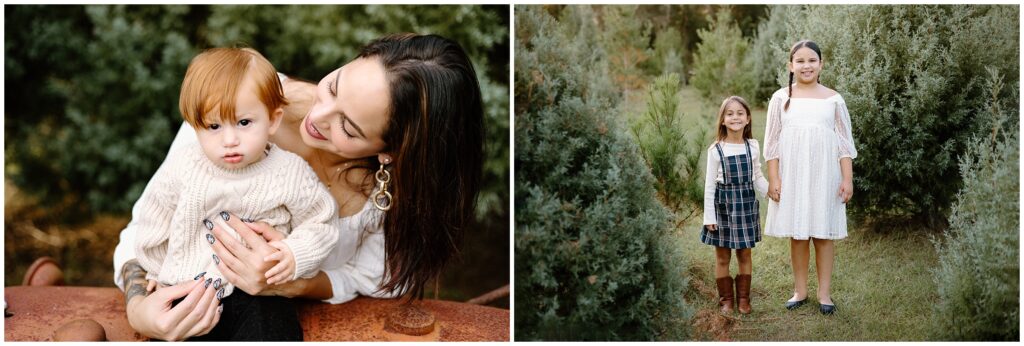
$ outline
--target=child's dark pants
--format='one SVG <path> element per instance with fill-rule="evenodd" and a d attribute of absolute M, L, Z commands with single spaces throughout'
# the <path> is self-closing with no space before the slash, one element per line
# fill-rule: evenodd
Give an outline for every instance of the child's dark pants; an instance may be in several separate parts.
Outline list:
<path fill-rule="evenodd" d="M 303 341 L 303 336 L 294 301 L 287 298 L 275 296 L 252 296 L 236 287 L 233 293 L 222 300 L 224 306 L 219 322 L 208 334 L 187 339 L 191 341 Z M 175 300 L 175 305 L 182 300 Z"/>

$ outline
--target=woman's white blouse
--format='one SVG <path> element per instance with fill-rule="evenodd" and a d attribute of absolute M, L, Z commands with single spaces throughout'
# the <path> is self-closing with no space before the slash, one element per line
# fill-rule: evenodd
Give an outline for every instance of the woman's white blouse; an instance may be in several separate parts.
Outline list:
<path fill-rule="evenodd" d="M 396 295 L 377 293 L 378 289 L 383 282 L 384 270 L 384 234 L 379 219 L 383 214 L 372 206 L 372 201 L 368 200 L 358 213 L 341 219 L 342 226 L 337 244 L 320 267 L 330 280 L 334 296 L 323 301 L 332 304 L 344 303 L 359 295 L 363 295 L 382 298 L 390 298 Z M 120 240 L 114 252 L 114 283 L 123 290 L 121 276 L 121 269 L 125 263 L 136 257 L 133 246 L 136 234 L 134 229 L 127 228 L 120 233 Z M 184 144 L 198 141 L 194 128 L 183 122 L 168 152 Z"/>

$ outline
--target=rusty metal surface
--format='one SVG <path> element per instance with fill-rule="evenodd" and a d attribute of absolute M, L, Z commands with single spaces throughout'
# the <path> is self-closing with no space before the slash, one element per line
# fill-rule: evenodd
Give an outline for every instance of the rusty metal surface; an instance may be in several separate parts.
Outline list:
<path fill-rule="evenodd" d="M 435 329 L 428 334 L 419 336 L 404 335 L 384 330 L 385 319 L 400 306 L 400 301 L 360 297 L 346 304 L 334 305 L 300 300 L 298 308 L 306 341 L 353 341 L 396 340 L 419 341 L 509 341 L 509 310 L 448 301 L 426 300 L 414 303 L 419 307 L 433 314 L 435 318 Z M 12 316 L 4 319 L 5 341 L 51 341 L 56 330 L 67 323 L 79 319 L 92 319 L 101 325 L 109 341 L 137 341 L 146 339 L 132 330 L 125 317 L 123 295 L 117 288 L 43 286 L 13 286 L 5 288 L 4 296 Z"/>
<path fill-rule="evenodd" d="M 4 296 L 11 316 L 4 319 L 4 341 L 52 341 L 54 334 L 58 328 L 69 322 L 80 319 L 92 319 L 104 328 L 107 339 L 113 341 L 130 341 L 145 340 L 142 336 L 132 330 L 125 316 L 122 292 L 116 288 L 97 288 L 54 286 L 13 286 L 5 288 Z"/>

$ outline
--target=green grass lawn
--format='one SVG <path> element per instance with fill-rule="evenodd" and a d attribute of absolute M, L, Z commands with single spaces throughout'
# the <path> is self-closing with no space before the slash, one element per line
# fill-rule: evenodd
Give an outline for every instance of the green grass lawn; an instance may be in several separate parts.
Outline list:
<path fill-rule="evenodd" d="M 695 340 L 723 339 L 757 341 L 912 341 L 927 340 L 931 321 L 931 302 L 938 298 L 930 270 L 937 265 L 937 256 L 924 230 L 916 231 L 903 230 L 884 235 L 851 229 L 849 237 L 836 242 L 836 256 L 831 295 L 840 312 L 833 316 L 823 316 L 818 312 L 816 299 L 817 279 L 812 245 L 809 281 L 809 304 L 793 311 L 786 310 L 782 304 L 791 297 L 793 286 L 788 239 L 765 236 L 753 251 L 752 315 L 744 316 L 735 314 L 726 319 L 717 313 L 716 293 L 713 275 L 714 257 L 713 248 L 699 242 L 699 219 L 688 225 L 683 233 L 684 252 L 690 261 L 689 271 L 694 289 L 688 298 L 693 306 L 699 311 L 695 320 Z M 731 272 L 734 276 L 738 269 L 733 259 Z"/>

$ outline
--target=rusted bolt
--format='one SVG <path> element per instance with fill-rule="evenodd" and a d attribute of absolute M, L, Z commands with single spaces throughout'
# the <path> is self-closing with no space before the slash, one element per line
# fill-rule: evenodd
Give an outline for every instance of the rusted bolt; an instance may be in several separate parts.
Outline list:
<path fill-rule="evenodd" d="M 91 319 L 79 319 L 67 323 L 57 328 L 53 337 L 53 341 L 107 341 L 105 330 L 99 323 Z"/>
<path fill-rule="evenodd" d="M 63 273 L 55 260 L 49 257 L 44 256 L 34 261 L 26 271 L 22 285 L 29 286 L 58 286 L 63 285 Z"/>
<path fill-rule="evenodd" d="M 433 313 L 420 307 L 410 304 L 400 304 L 387 314 L 384 325 L 384 329 L 389 332 L 413 336 L 421 336 L 429 334 L 434 331 L 436 323 L 435 317 Z"/>

